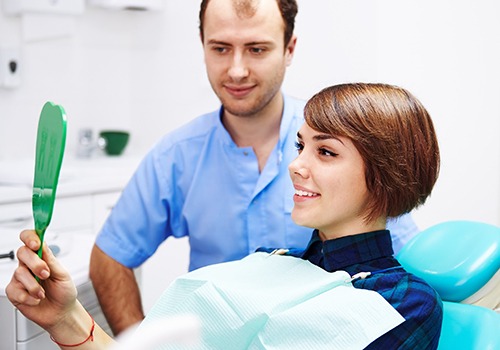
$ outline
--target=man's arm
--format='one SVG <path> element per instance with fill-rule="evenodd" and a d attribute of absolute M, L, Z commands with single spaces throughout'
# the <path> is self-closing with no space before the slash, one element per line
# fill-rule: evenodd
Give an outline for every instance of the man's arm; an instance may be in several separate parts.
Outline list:
<path fill-rule="evenodd" d="M 138 322 L 142 321 L 144 317 L 139 288 L 133 270 L 122 265 L 110 257 L 95 245 L 94 246 L 91 254 L 90 265 L 90 278 L 92 282 L 103 312 L 115 336 Z"/>

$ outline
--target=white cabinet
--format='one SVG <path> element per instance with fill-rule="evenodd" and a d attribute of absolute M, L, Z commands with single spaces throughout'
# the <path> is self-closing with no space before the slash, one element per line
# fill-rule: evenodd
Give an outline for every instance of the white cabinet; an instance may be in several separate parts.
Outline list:
<path fill-rule="evenodd" d="M 114 160 L 100 159 L 91 164 L 68 163 L 67 167 L 74 176 L 59 183 L 52 219 L 45 237 L 47 243 L 60 250 L 58 258 L 70 273 L 78 288 L 79 300 L 106 332 L 111 333 L 100 308 L 88 275 L 88 268 L 91 250 L 97 234 L 116 201 L 138 162 L 138 159 L 124 160 Z M 58 348 L 50 339 L 46 332 L 26 318 L 12 306 L 4 293 L 18 262 L 3 258 L 0 262 L 0 350 L 49 350 Z M 20 184 L 0 185 L 0 254 L 15 250 L 21 245 L 18 237 L 21 230 L 33 227 L 30 186 Z M 10 164 L 0 164 L 0 168 L 9 169 Z"/>
<path fill-rule="evenodd" d="M 77 287 L 79 300 L 104 330 L 111 334 L 110 330 L 107 324 L 100 308 L 91 283 L 88 278 L 88 262 L 90 251 L 95 236 L 88 230 L 65 232 L 65 246 L 61 248 L 61 252 L 59 258 L 62 264 L 68 269 L 74 280 Z M 59 349 L 59 347 L 51 341 L 47 333 L 37 325 L 27 319 L 11 304 L 3 293 L 0 297 L 0 313 L 2 316 L 2 327 L 0 327 L 0 350 L 44 350 Z M 1 274 L 9 274 L 9 278 L 17 264 L 16 262 L 12 261 L 8 270 L 4 265 Z M 56 244 L 60 244 L 61 240 L 58 236 L 52 241 Z M 6 280 L 2 279 L 5 285 Z"/>
<path fill-rule="evenodd" d="M 60 250 L 58 258 L 70 273 L 78 289 L 80 301 L 106 332 L 111 333 L 99 306 L 88 275 L 88 268 L 91 250 L 98 232 L 141 158 L 103 158 L 90 160 L 68 161 L 63 165 L 62 172 L 68 176 L 61 176 L 51 222 L 46 233 L 46 242 Z M 5 289 L 18 262 L 3 258 L 0 262 L 0 350 L 49 350 L 58 348 L 50 339 L 47 333 L 30 321 L 25 318 L 14 308 L 5 295 Z M 33 228 L 30 181 L 24 180 L 4 171 L 0 171 L 0 254 L 15 250 L 20 246 L 19 235 L 22 229 Z M 32 170 L 32 161 L 22 161 L 15 164 L 0 163 L 0 169 L 11 169 L 18 174 L 30 174 Z M 12 179 L 17 180 L 8 184 Z"/>
<path fill-rule="evenodd" d="M 100 308 L 90 281 L 88 277 L 88 265 L 91 251 L 95 238 L 97 222 L 101 225 L 120 192 L 116 191 L 107 193 L 91 193 L 72 196 L 62 196 L 57 198 L 51 223 L 46 233 L 46 242 L 60 250 L 58 257 L 63 264 L 70 272 L 77 286 L 79 299 L 85 307 L 102 327 L 111 334 Z M 6 261 L 0 261 L 0 279 L 1 283 L 0 304 L 0 311 L 2 322 L 0 329 L 0 350 L 49 350 L 58 348 L 50 339 L 47 333 L 26 318 L 12 306 L 5 295 L 4 289 L 17 265 L 16 261 Z M 33 220 L 31 216 L 31 201 L 22 201 L 17 203 L 6 203 L 0 204 L 0 234 L 5 238 L 0 241 L 0 249 L 6 252 L 16 249 L 21 244 L 17 237 L 21 229 L 33 227 Z"/>

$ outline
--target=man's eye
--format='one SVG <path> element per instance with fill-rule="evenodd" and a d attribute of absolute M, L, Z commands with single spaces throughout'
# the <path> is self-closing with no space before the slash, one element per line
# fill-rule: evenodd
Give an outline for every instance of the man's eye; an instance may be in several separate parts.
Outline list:
<path fill-rule="evenodd" d="M 263 48 L 253 47 L 254 48 L 250 48 L 250 52 L 254 54 L 262 54 L 265 50 Z"/>
<path fill-rule="evenodd" d="M 223 53 L 227 52 L 227 48 L 223 47 L 213 47 L 212 50 L 218 53 Z"/>
<path fill-rule="evenodd" d="M 295 142 L 295 146 L 296 150 L 300 153 L 303 149 L 304 148 L 303 144 L 299 143 L 300 142 Z"/>

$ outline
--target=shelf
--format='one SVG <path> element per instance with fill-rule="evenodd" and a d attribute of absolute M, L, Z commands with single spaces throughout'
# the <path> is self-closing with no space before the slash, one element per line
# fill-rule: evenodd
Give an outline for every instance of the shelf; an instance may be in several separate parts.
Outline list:
<path fill-rule="evenodd" d="M 19 15 L 25 13 L 42 13 L 59 14 L 74 15 L 83 14 L 85 8 L 85 4 L 84 0 L 3 0 L 3 9 L 6 15 Z"/>

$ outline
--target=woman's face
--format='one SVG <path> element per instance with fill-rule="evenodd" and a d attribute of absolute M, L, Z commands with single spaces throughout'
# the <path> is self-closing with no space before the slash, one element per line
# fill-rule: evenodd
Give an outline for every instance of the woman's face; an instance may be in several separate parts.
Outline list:
<path fill-rule="evenodd" d="M 366 203 L 368 195 L 365 179 L 364 163 L 360 154 L 353 144 L 350 139 L 317 132 L 305 123 L 297 134 L 297 142 L 298 156 L 289 166 L 289 171 L 295 190 L 292 218 L 298 225 L 319 229 L 322 239 L 330 239 L 365 232 L 369 229 L 363 219 L 366 209 Z"/>

